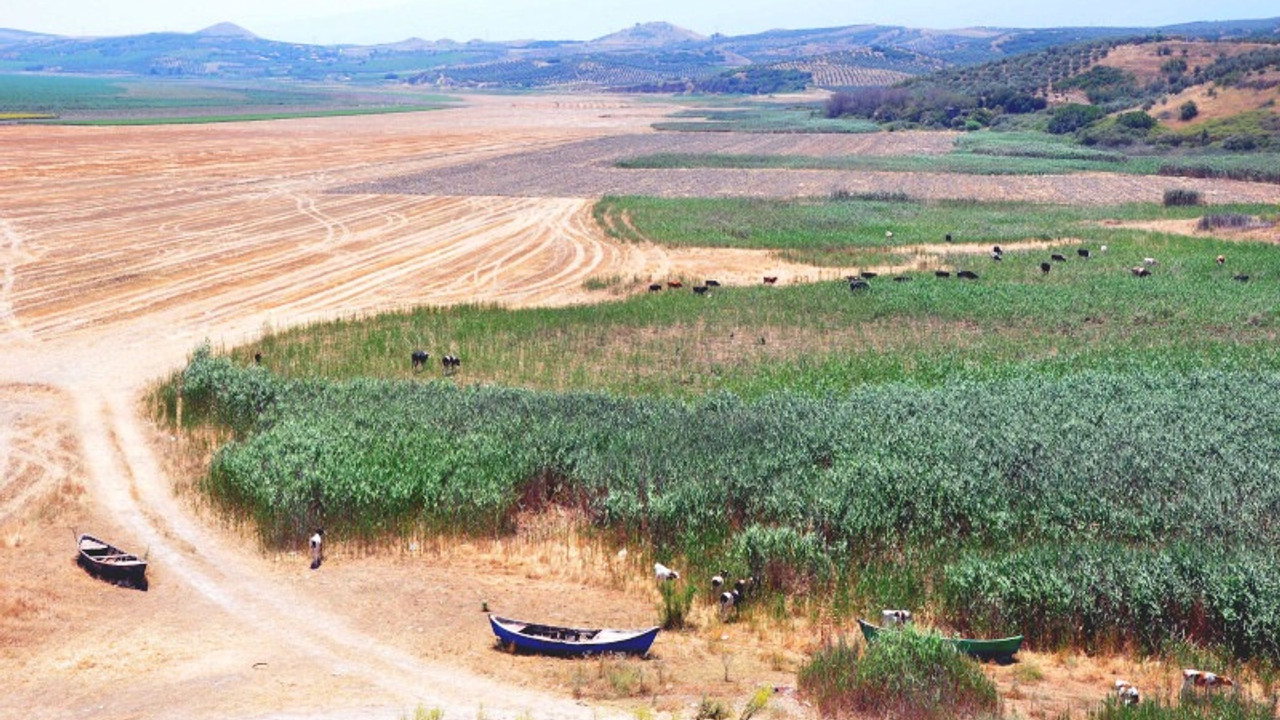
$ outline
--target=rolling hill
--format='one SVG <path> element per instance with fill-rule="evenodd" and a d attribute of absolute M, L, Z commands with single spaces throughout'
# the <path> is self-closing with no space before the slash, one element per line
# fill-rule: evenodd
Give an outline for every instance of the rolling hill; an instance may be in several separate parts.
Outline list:
<path fill-rule="evenodd" d="M 449 87 L 623 89 L 646 86 L 670 88 L 720 76 L 750 65 L 810 73 L 816 86 L 834 88 L 888 84 L 941 69 L 971 67 L 1058 46 L 1157 33 L 1207 39 L 1255 37 L 1280 38 L 1280 17 L 1275 19 L 1193 23 L 1163 28 L 976 28 L 932 30 L 866 24 L 832 28 L 782 29 L 742 36 L 704 35 L 666 23 L 643 23 L 591 40 L 528 40 L 501 42 L 409 39 L 398 43 L 368 46 L 285 43 L 262 38 L 233 23 L 221 23 L 194 33 L 156 33 L 115 37 L 61 37 L 0 28 L 0 72 L 151 75 L 219 79 L 271 78 L 379 83 L 394 80 Z"/>

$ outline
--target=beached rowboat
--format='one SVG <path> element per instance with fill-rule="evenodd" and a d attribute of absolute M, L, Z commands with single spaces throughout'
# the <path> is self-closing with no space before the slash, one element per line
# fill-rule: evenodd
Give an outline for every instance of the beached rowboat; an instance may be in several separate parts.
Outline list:
<path fill-rule="evenodd" d="M 108 580 L 127 583 L 139 586 L 144 584 L 147 561 L 88 534 L 81 534 L 78 539 L 78 561 L 80 565 L 93 574 Z"/>
<path fill-rule="evenodd" d="M 1018 651 L 1023 640 L 1023 635 L 1019 635 L 1004 638 L 986 639 L 944 638 L 962 652 L 983 659 L 997 659 L 1010 657 Z M 859 625 L 865 637 L 868 642 L 874 641 L 879 634 L 894 631 L 867 622 L 859 619 Z"/>
<path fill-rule="evenodd" d="M 499 640 L 517 649 L 546 654 L 570 655 L 608 653 L 617 653 L 645 655 L 659 632 L 659 627 L 631 630 L 609 629 L 581 629 L 531 623 L 489 615 L 491 626 Z"/>

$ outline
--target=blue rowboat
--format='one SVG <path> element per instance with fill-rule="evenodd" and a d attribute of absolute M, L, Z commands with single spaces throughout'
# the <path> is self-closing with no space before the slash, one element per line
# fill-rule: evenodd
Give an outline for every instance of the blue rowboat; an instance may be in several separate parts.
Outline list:
<path fill-rule="evenodd" d="M 633 630 L 605 629 L 580 629 L 531 623 L 499 617 L 491 614 L 489 618 L 494 633 L 501 642 L 520 650 L 544 654 L 571 655 L 614 653 L 643 655 L 647 653 L 660 628 L 656 627 Z"/>

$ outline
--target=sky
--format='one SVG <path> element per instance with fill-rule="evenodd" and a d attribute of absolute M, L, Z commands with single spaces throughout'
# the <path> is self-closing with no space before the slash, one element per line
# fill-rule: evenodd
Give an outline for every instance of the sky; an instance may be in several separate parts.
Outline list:
<path fill-rule="evenodd" d="M 430 40 L 592 39 L 642 22 L 665 21 L 700 33 L 747 34 L 775 28 L 817 28 L 871 23 L 922 28 L 947 29 L 982 25 L 1008 27 L 1099 26 L 1151 27 L 1200 20 L 1256 19 L 1280 16 L 1280 4 L 1273 0 L 1126 0 L 1079 0 L 1047 2 L 1032 0 L 970 0 L 941 3 L 936 0 L 661 0 L 217 0 L 195 3 L 184 0 L 0 0 L 0 28 L 66 35 L 118 35 L 165 31 L 192 32 L 220 22 L 232 22 L 268 39 L 315 44 L 373 44 L 419 37 Z"/>

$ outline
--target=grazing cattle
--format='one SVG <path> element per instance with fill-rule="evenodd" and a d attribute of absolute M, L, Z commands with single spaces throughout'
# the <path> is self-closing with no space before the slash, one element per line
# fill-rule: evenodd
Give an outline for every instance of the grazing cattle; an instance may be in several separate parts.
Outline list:
<path fill-rule="evenodd" d="M 1117 679 L 1115 682 L 1115 689 L 1117 701 L 1123 705 L 1137 705 L 1140 701 L 1140 693 L 1136 687 L 1131 683 L 1125 680 Z"/>
<path fill-rule="evenodd" d="M 778 280 L 778 276 L 763 276 L 763 283 L 767 285 L 771 285 L 776 284 Z"/>
<path fill-rule="evenodd" d="M 1216 263 L 1221 266 L 1225 264 L 1225 256 L 1221 254 L 1216 257 Z"/>
<path fill-rule="evenodd" d="M 952 274 L 948 271 L 942 270 L 938 270 L 934 272 L 936 278 L 949 278 Z"/>
<path fill-rule="evenodd" d="M 945 242 L 949 243 L 953 242 L 953 237 L 951 233 L 947 233 L 945 236 Z"/>
<path fill-rule="evenodd" d="M 979 276 L 975 272 L 967 270 L 961 270 L 956 273 L 956 277 L 959 278 L 974 280 L 979 279 Z"/>
<path fill-rule="evenodd" d="M 912 615 L 910 611 L 906 610 L 887 610 L 882 610 L 881 621 L 882 626 L 887 627 L 892 627 L 905 625 L 911 622 Z"/>
<path fill-rule="evenodd" d="M 1051 264 L 1047 262 L 1042 262 L 1039 266 L 1041 271 L 1046 274 L 1050 272 L 1051 268 Z"/>
<path fill-rule="evenodd" d="M 1229 677 L 1221 676 L 1211 672 L 1194 669 L 1182 669 L 1183 678 L 1182 691 L 1187 692 L 1197 688 L 1203 688 L 1206 693 L 1217 688 L 1234 686 L 1234 682 Z"/>
<path fill-rule="evenodd" d="M 893 282 L 908 282 L 912 280 L 911 276 L 904 275 L 900 275 L 893 278 Z"/>
<path fill-rule="evenodd" d="M 648 292 L 660 292 L 663 288 L 662 284 L 658 283 L 648 285 Z"/>
<path fill-rule="evenodd" d="M 1057 262 L 1065 262 L 1066 258 L 1064 255 L 1055 253 L 1056 254 L 1051 254 L 1051 260 Z"/>
<path fill-rule="evenodd" d="M 654 567 L 655 579 L 662 581 L 670 581 L 679 579 L 679 572 L 667 567 L 661 563 L 655 562 Z"/>
<path fill-rule="evenodd" d="M 427 352 L 420 350 L 414 350 L 411 354 L 411 359 L 412 369 L 419 370 L 423 368 L 429 359 L 429 355 Z"/>
<path fill-rule="evenodd" d="M 851 291 L 856 292 L 870 289 L 870 284 L 863 280 L 856 280 L 851 282 L 849 286 Z"/>
<path fill-rule="evenodd" d="M 705 285 L 711 287 L 720 287 L 721 283 L 716 280 L 712 279 L 708 279 L 705 281 Z"/>
<path fill-rule="evenodd" d="M 863 271 L 860 276 L 865 279 L 870 279 L 874 278 L 878 276 L 878 272 L 868 271 Z"/>
<path fill-rule="evenodd" d="M 1236 274 L 1232 279 L 1239 282 L 1248 282 L 1251 276 L 1244 274 Z"/>
<path fill-rule="evenodd" d="M 693 289 L 694 294 L 699 295 L 704 295 L 708 293 L 709 287 L 704 285 L 702 286 L 695 286 Z"/>
<path fill-rule="evenodd" d="M 1081 248 L 1077 250 L 1077 255 L 1083 259 L 1090 259 L 1090 251 L 1085 248 Z"/>
<path fill-rule="evenodd" d="M 459 357 L 452 355 L 446 355 L 441 358 L 441 363 L 446 373 L 451 373 L 460 367 L 461 362 Z"/>
<path fill-rule="evenodd" d="M 309 541 L 311 562 L 310 569 L 316 569 L 321 565 L 323 558 L 323 538 L 324 532 L 323 528 L 317 528 Z"/>
<path fill-rule="evenodd" d="M 669 280 L 667 283 L 668 287 L 673 288 L 682 288 L 683 286 L 682 282 L 678 280 Z"/>
<path fill-rule="evenodd" d="M 1147 267 L 1143 266 L 1136 266 L 1131 268 L 1130 269 L 1131 273 L 1138 277 L 1147 277 L 1151 275 L 1151 271 Z"/>
<path fill-rule="evenodd" d="M 261 352 L 255 352 L 254 357 L 254 361 L 256 365 L 261 365 L 262 360 L 262 356 Z"/>

